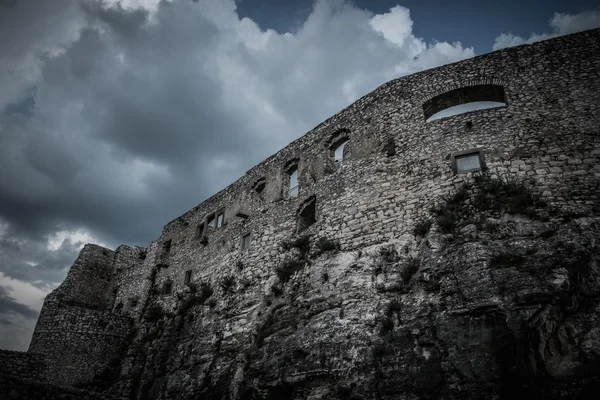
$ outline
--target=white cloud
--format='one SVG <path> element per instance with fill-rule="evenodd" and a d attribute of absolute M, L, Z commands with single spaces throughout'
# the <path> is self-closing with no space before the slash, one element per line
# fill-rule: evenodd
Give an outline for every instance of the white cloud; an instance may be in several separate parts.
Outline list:
<path fill-rule="evenodd" d="M 58 251 L 66 242 L 78 250 L 80 250 L 88 243 L 94 243 L 102 246 L 106 246 L 94 236 L 82 229 L 67 231 L 66 230 L 55 232 L 48 237 L 47 249 L 51 251 Z"/>
<path fill-rule="evenodd" d="M 600 10 L 589 10 L 574 14 L 567 14 L 555 13 L 549 21 L 551 32 L 542 34 L 532 33 L 528 39 L 508 33 L 503 33 L 496 37 L 492 50 L 497 50 L 502 48 L 531 43 L 577 32 L 600 27 Z"/>

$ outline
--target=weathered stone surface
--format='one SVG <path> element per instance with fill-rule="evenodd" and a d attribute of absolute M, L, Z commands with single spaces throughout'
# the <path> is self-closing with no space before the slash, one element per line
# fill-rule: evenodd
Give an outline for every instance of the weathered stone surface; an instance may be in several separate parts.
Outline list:
<path fill-rule="evenodd" d="M 115 252 L 87 245 L 62 286 L 47 297 L 30 350 L 45 356 L 45 379 L 64 384 L 76 384 L 108 395 L 136 399 L 499 399 L 524 395 L 536 398 L 584 398 L 600 389 L 600 265 L 600 196 L 600 29 L 508 49 L 390 81 L 370 93 L 251 170 L 238 181 L 165 226 L 162 235 L 146 249 L 121 245 Z M 424 103 L 436 110 L 455 101 L 438 96 L 456 89 L 481 85 L 503 86 L 507 106 L 425 122 Z M 469 149 L 482 149 L 488 174 L 455 174 L 451 155 Z M 299 196 L 288 199 L 287 171 L 291 165 L 299 166 Z M 348 156 L 340 167 L 334 164 L 331 145 L 347 137 Z M 299 235 L 297 229 L 307 225 L 306 207 L 315 201 L 315 222 Z M 223 226 L 211 228 L 209 221 L 223 211 Z M 251 248 L 242 250 L 242 236 L 251 234 Z M 514 180 L 494 187 L 506 173 Z M 185 284 L 186 271 L 191 271 L 191 283 Z"/>

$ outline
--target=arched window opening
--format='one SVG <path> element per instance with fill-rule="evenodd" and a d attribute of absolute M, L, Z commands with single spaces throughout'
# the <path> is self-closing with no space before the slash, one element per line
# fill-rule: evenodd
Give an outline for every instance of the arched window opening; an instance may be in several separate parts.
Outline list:
<path fill-rule="evenodd" d="M 493 108 L 507 106 L 504 87 L 499 85 L 487 84 L 464 87 L 447 92 L 434 97 L 423 104 L 424 117 L 427 122 L 468 112 Z"/>
<path fill-rule="evenodd" d="M 291 198 L 297 197 L 299 191 L 298 176 L 298 166 L 294 166 L 287 170 L 289 182 L 288 197 Z"/>
<path fill-rule="evenodd" d="M 336 166 L 340 166 L 343 164 L 344 160 L 347 156 L 347 148 L 348 140 L 349 139 L 345 138 L 340 141 L 336 142 L 334 146 L 334 159 Z"/>
<path fill-rule="evenodd" d="M 298 215 L 297 228 L 298 233 L 299 233 L 305 230 L 316 222 L 316 199 L 313 195 L 305 204 Z"/>
<path fill-rule="evenodd" d="M 253 189 L 257 194 L 262 195 L 266 187 L 266 179 L 264 178 L 259 178 L 261 179 L 257 180 L 253 186 Z"/>

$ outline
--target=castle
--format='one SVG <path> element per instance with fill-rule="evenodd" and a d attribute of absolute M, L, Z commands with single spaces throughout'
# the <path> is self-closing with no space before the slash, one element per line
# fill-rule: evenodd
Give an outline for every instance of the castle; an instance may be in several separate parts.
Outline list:
<path fill-rule="evenodd" d="M 448 252 L 442 259 L 423 255 L 423 239 L 415 238 L 415 226 L 431 217 L 431 207 L 481 170 L 498 177 L 508 174 L 532 181 L 543 200 L 554 209 L 596 222 L 600 205 L 600 33 L 598 29 L 498 51 L 387 82 L 254 167 L 234 183 L 166 225 L 160 237 L 146 248 L 123 245 L 114 250 L 86 244 L 62 284 L 45 299 L 28 353 L 0 351 L 0 398 L 107 398 L 244 398 L 252 386 L 254 398 L 276 398 L 277 390 L 288 390 L 288 398 L 307 399 L 348 398 L 391 398 L 410 387 L 423 399 L 429 389 L 446 398 L 489 388 L 489 398 L 502 394 L 495 373 L 507 360 L 487 350 L 507 339 L 496 332 L 510 332 L 521 315 L 537 316 L 556 305 L 551 290 L 561 291 L 557 269 L 545 284 L 527 283 L 538 297 L 525 301 L 494 294 L 471 296 L 471 292 L 499 277 L 490 271 L 491 238 L 466 265 L 484 265 L 459 279 L 425 266 L 453 259 Z M 585 374 L 568 368 L 595 369 L 600 365 L 600 320 L 589 316 L 587 330 L 578 336 L 557 322 L 547 337 L 577 337 L 573 346 L 543 347 L 570 358 L 554 370 L 544 361 L 547 376 L 584 376 L 585 384 L 596 384 Z M 397 260 L 420 254 L 420 271 L 402 282 L 402 290 L 390 283 L 389 264 L 367 273 L 382 244 L 394 246 Z M 399 313 L 389 329 L 395 340 L 377 332 L 381 304 L 398 304 Z M 492 102 L 493 107 L 435 119 L 437 113 L 459 105 L 479 101 Z M 320 240 L 339 252 L 299 266 L 289 261 L 304 259 Z M 370 355 L 392 348 L 398 359 L 365 368 L 360 360 L 377 359 Z M 467 349 L 481 353 L 460 383 L 452 371 L 466 365 Z M 393 378 L 384 378 L 399 365 L 397 374 L 412 377 L 395 392 Z M 443 335 L 469 324 L 469 340 Z M 596 311 L 600 289 L 592 284 L 586 297 Z M 433 228 L 426 254 L 442 251 Z M 481 325 L 493 314 L 504 322 L 489 329 Z M 586 362 L 567 351 L 572 347 L 591 354 Z M 112 388 L 100 389 L 99 377 L 106 378 L 112 370 Z M 522 276 L 503 289 L 510 291 L 530 279 Z M 375 371 L 369 384 L 352 374 Z M 580 393 L 565 380 L 560 393 Z M 523 360 L 540 358 L 525 348 Z M 304 249 L 298 238 L 311 238 Z M 588 263 L 597 270 L 596 254 Z M 476 228 L 464 223 L 462 233 Z M 380 339 L 384 350 L 373 350 Z M 469 242 L 455 252 L 468 251 Z M 463 300 L 455 300 L 457 286 Z M 429 332 L 443 322 L 443 329 Z M 392 316 L 398 309 L 387 307 Z"/>

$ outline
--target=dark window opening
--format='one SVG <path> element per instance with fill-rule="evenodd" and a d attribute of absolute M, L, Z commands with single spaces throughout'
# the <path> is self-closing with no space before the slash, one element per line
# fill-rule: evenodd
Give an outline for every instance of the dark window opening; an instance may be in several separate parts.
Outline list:
<path fill-rule="evenodd" d="M 164 295 L 170 295 L 172 292 L 172 282 L 170 281 L 168 281 L 163 284 L 163 288 L 162 293 Z"/>
<path fill-rule="evenodd" d="M 192 272 L 193 271 L 189 270 L 185 272 L 184 280 L 184 284 L 189 284 L 191 282 L 192 276 Z"/>
<path fill-rule="evenodd" d="M 197 231 L 197 237 L 200 238 L 203 236 L 204 232 L 204 225 L 203 223 L 199 225 L 198 224 Z"/>
<path fill-rule="evenodd" d="M 172 244 L 172 239 L 169 239 L 163 243 L 163 246 L 164 254 L 166 254 L 170 253 Z"/>
<path fill-rule="evenodd" d="M 299 214 L 298 217 L 298 232 L 302 232 L 316 222 L 316 199 L 313 195 L 313 197 L 309 199 L 307 203 Z"/>
<path fill-rule="evenodd" d="M 505 90 L 502 86 L 489 84 L 464 87 L 452 90 L 434 97 L 423 104 L 424 117 L 427 122 L 438 119 L 477 110 L 506 106 Z"/>
<path fill-rule="evenodd" d="M 224 214 L 225 213 L 221 212 L 217 214 L 216 223 L 216 227 L 218 228 L 223 226 L 224 218 Z"/>
<path fill-rule="evenodd" d="M 261 178 L 254 184 L 253 189 L 256 193 L 261 194 L 263 193 L 266 187 L 266 180 L 265 178 Z"/>
<path fill-rule="evenodd" d="M 482 150 L 468 150 L 463 152 L 457 153 L 452 156 L 452 164 L 455 173 L 461 173 L 481 171 L 481 170 L 485 169 L 485 164 L 483 152 Z"/>
<path fill-rule="evenodd" d="M 215 228 L 216 224 L 215 215 L 213 214 L 209 216 L 208 216 L 206 220 L 206 224 L 208 227 Z"/>
<path fill-rule="evenodd" d="M 251 234 L 247 233 L 249 234 L 243 235 L 242 240 L 242 250 L 246 250 L 250 248 L 251 240 Z"/>

